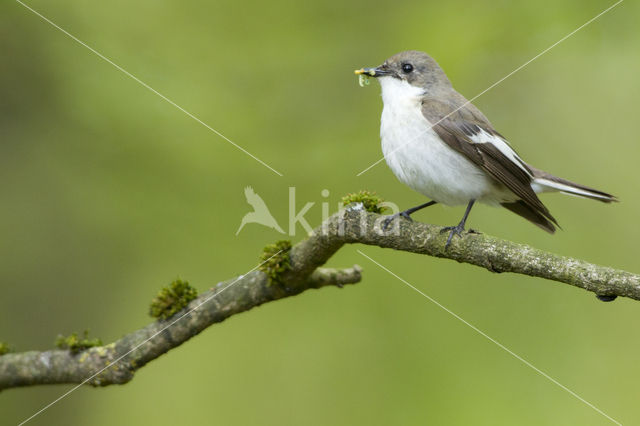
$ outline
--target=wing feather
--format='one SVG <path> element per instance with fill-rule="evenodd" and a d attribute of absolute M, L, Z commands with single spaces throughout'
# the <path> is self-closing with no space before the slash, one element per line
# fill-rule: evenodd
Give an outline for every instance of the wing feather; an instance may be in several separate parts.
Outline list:
<path fill-rule="evenodd" d="M 427 97 L 422 100 L 422 112 L 426 119 L 433 125 L 433 129 L 438 135 L 449 147 L 462 154 L 492 177 L 517 195 L 531 212 L 538 218 L 536 222 L 540 225 L 541 217 L 557 225 L 557 221 L 536 195 L 531 185 L 533 178 L 533 172 L 517 155 L 508 145 L 505 139 L 493 128 L 489 122 L 479 110 L 470 104 L 456 110 L 456 106 L 437 99 Z M 486 142 L 481 142 L 475 137 L 483 132 L 490 136 Z M 491 142 L 492 137 L 500 138 L 504 142 L 504 146 L 500 147 Z M 532 215 L 526 216 L 511 208 L 515 212 L 530 220 Z M 505 151 L 505 145 L 510 150 L 506 156 Z M 542 227 L 553 228 L 550 223 Z"/>

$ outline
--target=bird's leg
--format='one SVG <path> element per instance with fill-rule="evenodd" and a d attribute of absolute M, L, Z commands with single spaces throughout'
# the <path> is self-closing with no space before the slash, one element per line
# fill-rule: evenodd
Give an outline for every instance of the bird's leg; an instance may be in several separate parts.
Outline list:
<path fill-rule="evenodd" d="M 470 200 L 467 206 L 466 210 L 462 219 L 458 225 L 454 226 L 444 227 L 441 231 L 441 233 L 450 232 L 449 236 L 445 245 L 445 250 L 449 246 L 452 240 L 454 234 L 460 236 L 464 230 L 465 224 L 469 214 L 476 200 Z"/>
<path fill-rule="evenodd" d="M 391 222 L 398 217 L 403 217 L 408 220 L 413 221 L 410 215 L 417 211 L 437 203 L 436 201 L 430 201 L 423 204 L 406 210 L 392 215 L 387 218 L 383 221 L 383 230 L 386 230 Z"/>

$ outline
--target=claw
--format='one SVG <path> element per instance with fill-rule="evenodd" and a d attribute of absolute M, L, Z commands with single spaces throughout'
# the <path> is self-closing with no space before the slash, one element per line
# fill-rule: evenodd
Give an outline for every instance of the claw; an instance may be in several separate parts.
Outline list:
<path fill-rule="evenodd" d="M 459 237 L 461 237 L 463 232 L 464 232 L 464 225 L 462 224 L 457 224 L 459 225 L 445 227 L 440 231 L 441 235 L 443 233 L 450 232 L 449 236 L 445 245 L 445 249 L 447 249 L 450 245 L 454 234 L 458 236 Z"/>
<path fill-rule="evenodd" d="M 382 227 L 384 231 L 386 231 L 390 223 L 395 219 L 400 216 L 405 218 L 412 222 L 414 220 L 409 216 L 413 213 L 417 211 L 425 208 L 432 205 L 436 204 L 437 202 L 433 200 L 423 204 L 392 215 L 384 220 Z"/>
<path fill-rule="evenodd" d="M 444 232 L 450 231 L 449 236 L 445 245 L 445 251 L 449 247 L 452 240 L 454 234 L 461 236 L 465 226 L 469 213 L 475 202 L 473 198 L 468 204 L 466 210 L 462 219 L 458 225 L 446 227 L 441 230 L 441 233 L 446 233 Z"/>
<path fill-rule="evenodd" d="M 382 227 L 384 231 L 386 231 L 393 220 L 394 220 L 399 217 L 402 217 L 412 222 L 414 221 L 406 211 L 404 211 L 392 215 L 387 218 L 383 221 Z"/>

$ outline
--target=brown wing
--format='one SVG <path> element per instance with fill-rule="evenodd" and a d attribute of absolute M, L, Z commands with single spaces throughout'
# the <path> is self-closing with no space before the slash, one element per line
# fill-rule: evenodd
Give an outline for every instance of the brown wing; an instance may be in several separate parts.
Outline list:
<path fill-rule="evenodd" d="M 449 147 L 462 154 L 492 177 L 510 190 L 520 198 L 522 202 L 503 204 L 504 206 L 550 232 L 555 230 L 553 224 L 557 225 L 557 222 L 537 196 L 531 186 L 533 174 L 530 168 L 523 162 L 516 163 L 491 143 L 475 143 L 469 138 L 483 131 L 487 133 L 504 139 L 491 125 L 481 112 L 469 104 L 457 110 L 454 105 L 432 98 L 425 98 L 422 103 L 422 113 L 433 126 L 433 129 L 438 135 Z M 517 209 L 512 205 L 517 204 Z"/>

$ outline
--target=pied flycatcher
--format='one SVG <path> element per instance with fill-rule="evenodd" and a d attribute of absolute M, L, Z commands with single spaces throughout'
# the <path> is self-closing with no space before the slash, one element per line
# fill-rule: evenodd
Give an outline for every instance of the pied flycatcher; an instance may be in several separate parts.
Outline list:
<path fill-rule="evenodd" d="M 505 138 L 496 131 L 483 113 L 456 91 L 440 66 L 428 54 L 417 51 L 407 51 L 396 54 L 377 67 L 357 69 L 355 74 L 376 77 L 382 88 L 383 107 L 380 132 L 383 152 L 388 165 L 399 180 L 432 200 L 392 216 L 386 222 L 385 227 L 399 215 L 408 219 L 416 211 L 437 203 L 448 205 L 468 205 L 459 225 L 444 228 L 443 232 L 450 231 L 446 246 L 450 244 L 454 234 L 461 235 L 470 211 L 476 201 L 495 206 L 503 206 L 552 234 L 558 223 L 538 197 L 536 193 L 556 191 L 606 202 L 618 201 L 614 196 L 552 175 L 525 163 L 511 147 Z"/>

